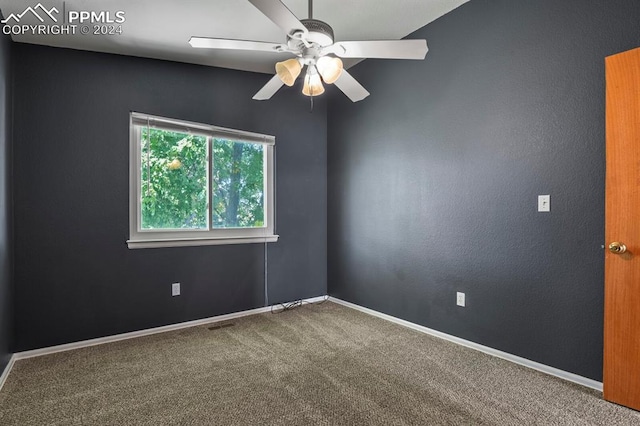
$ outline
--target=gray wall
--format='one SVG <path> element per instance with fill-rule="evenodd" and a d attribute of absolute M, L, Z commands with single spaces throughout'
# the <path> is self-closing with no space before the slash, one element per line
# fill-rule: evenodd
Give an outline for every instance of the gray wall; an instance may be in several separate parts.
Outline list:
<path fill-rule="evenodd" d="M 0 36 L 0 374 L 4 371 L 10 356 L 11 325 L 12 313 L 11 293 L 12 264 L 11 201 L 11 113 L 12 109 L 11 88 L 11 42 L 8 36 Z"/>
<path fill-rule="evenodd" d="M 313 114 L 308 113 L 308 102 L 295 89 L 281 91 L 269 103 L 250 100 L 270 76 L 169 62 L 21 44 L 14 45 L 15 97 L 14 139 L 15 147 L 15 352 L 265 306 L 263 284 L 264 244 L 129 250 L 124 242 L 128 239 L 129 141 L 129 111 L 135 111 L 275 135 L 277 163 L 277 230 L 281 241 L 269 244 L 269 303 L 326 295 L 326 103 L 318 99 Z M 170 283 L 182 282 L 182 296 L 171 298 Z"/>
<path fill-rule="evenodd" d="M 636 0 L 594 1 L 473 0 L 408 37 L 428 39 L 430 50 L 424 62 L 368 60 L 350 70 L 373 95 L 356 105 L 337 95 L 329 103 L 328 159 L 329 193 L 329 294 L 478 343 L 597 380 L 602 378 L 604 192 L 604 56 L 640 46 L 640 3 Z M 551 194 L 551 213 L 536 213 L 538 194 Z M 466 292 L 467 308 L 455 307 L 456 291 Z"/>

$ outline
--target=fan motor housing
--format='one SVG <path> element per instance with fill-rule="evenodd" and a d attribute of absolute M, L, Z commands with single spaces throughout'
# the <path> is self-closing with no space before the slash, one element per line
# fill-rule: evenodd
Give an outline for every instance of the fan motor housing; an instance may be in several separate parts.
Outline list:
<path fill-rule="evenodd" d="M 331 45 L 334 41 L 334 33 L 332 27 L 326 23 L 322 21 L 313 19 L 302 19 L 301 22 L 307 29 L 309 33 L 307 37 L 307 40 L 312 43 L 316 43 L 321 46 L 324 47 Z"/>

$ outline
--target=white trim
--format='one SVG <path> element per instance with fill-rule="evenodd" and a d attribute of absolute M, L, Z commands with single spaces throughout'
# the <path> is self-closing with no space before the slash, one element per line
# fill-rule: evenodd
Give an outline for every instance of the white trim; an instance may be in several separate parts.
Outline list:
<path fill-rule="evenodd" d="M 3 372 L 0 376 L 0 389 L 1 391 L 12 369 L 16 359 L 16 357 L 14 353 L 10 358 L 8 363 Z"/>
<path fill-rule="evenodd" d="M 328 297 L 330 301 L 368 314 L 412 329 L 421 332 L 491 355 L 559 378 L 602 392 L 603 388 L 603 383 L 562 370 L 505 352 L 463 339 L 435 330 L 404 320 L 367 308 L 332 297 Z"/>
<path fill-rule="evenodd" d="M 194 246 L 215 245 L 244 244 L 253 243 L 264 243 L 277 242 L 280 235 L 268 235 L 270 236 L 258 237 L 217 238 L 164 239 L 145 239 L 127 240 L 128 248 L 131 249 L 151 248 L 174 247 Z"/>
<path fill-rule="evenodd" d="M 221 127 L 208 124 L 199 123 L 178 119 L 156 116 L 132 111 L 130 114 L 132 124 L 145 127 L 149 125 L 154 128 L 161 128 L 177 132 L 197 134 L 207 136 L 224 139 L 232 139 L 245 142 L 258 143 L 269 145 L 275 145 L 275 136 L 240 130 Z"/>
<path fill-rule="evenodd" d="M 601 392 L 603 388 L 600 382 L 501 351 L 444 333 L 364 307 L 329 296 L 328 300 L 333 302 L 430 335 L 515 363 Z M 272 308 L 281 305 L 277 304 L 270 306 L 197 320 L 99 338 L 16 353 L 12 355 L 0 378 L 0 391 L 15 363 L 15 361 L 19 360 L 108 343 L 150 335 L 239 318 L 252 315 L 270 312 Z M 316 303 L 327 299 L 326 295 L 303 300 L 309 303 Z"/>
<path fill-rule="evenodd" d="M 129 249 L 237 244 L 273 242 L 278 242 L 278 235 L 274 235 L 275 223 L 275 170 L 275 162 L 274 158 L 275 140 L 274 136 L 223 128 L 215 126 L 131 112 L 130 116 L 129 187 L 129 239 L 126 241 Z M 207 227 L 200 229 L 141 229 L 141 168 L 143 164 L 141 130 L 152 121 L 156 127 L 168 130 L 193 133 L 194 129 L 207 139 Z M 263 145 L 264 213 L 264 226 L 252 228 L 212 228 L 211 220 L 212 206 L 212 195 L 210 191 L 212 159 L 211 151 L 214 138 L 222 138 L 236 141 Z"/>
<path fill-rule="evenodd" d="M 76 342 L 38 349 L 14 353 L 12 359 L 18 360 L 36 357 L 66 351 L 88 347 L 155 334 L 208 324 L 222 321 L 226 321 L 247 316 L 269 312 L 280 304 L 275 305 L 211 317 L 203 319 L 185 322 L 164 326 L 131 332 Z M 303 299 L 303 302 L 314 303 L 326 300 L 328 296 L 320 296 L 308 299 Z"/>

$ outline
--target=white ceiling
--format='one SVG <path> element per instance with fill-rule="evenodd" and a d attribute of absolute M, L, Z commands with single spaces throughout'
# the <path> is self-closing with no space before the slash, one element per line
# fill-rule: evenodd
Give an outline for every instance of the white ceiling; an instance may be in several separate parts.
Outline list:
<path fill-rule="evenodd" d="M 126 20 L 122 25 L 122 35 L 81 35 L 78 27 L 76 34 L 60 35 L 12 35 L 13 41 L 168 60 L 273 74 L 275 62 L 291 56 L 276 53 L 195 49 L 187 43 L 191 35 L 199 36 L 263 41 L 280 43 L 285 41 L 284 32 L 266 17 L 247 0 L 181 0 L 0 0 L 0 8 L 5 19 L 12 13 L 20 14 L 29 6 L 35 7 L 39 2 L 48 10 L 55 6 L 59 11 L 59 22 L 63 19 L 63 7 L 67 11 L 108 11 L 113 15 L 117 11 L 124 11 Z M 334 28 L 336 41 L 400 39 L 470 0 L 314 0 L 313 18 L 327 22 Z M 300 19 L 308 18 L 308 0 L 283 0 L 287 7 Z M 41 24 L 34 15 L 26 14 L 19 24 Z"/>

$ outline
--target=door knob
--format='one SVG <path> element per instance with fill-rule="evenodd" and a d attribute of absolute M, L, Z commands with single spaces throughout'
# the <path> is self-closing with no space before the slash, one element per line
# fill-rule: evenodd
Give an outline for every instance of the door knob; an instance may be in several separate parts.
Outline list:
<path fill-rule="evenodd" d="M 625 253 L 627 249 L 626 245 L 620 242 L 613 242 L 608 246 L 610 251 L 611 252 L 615 254 L 620 254 Z"/>

